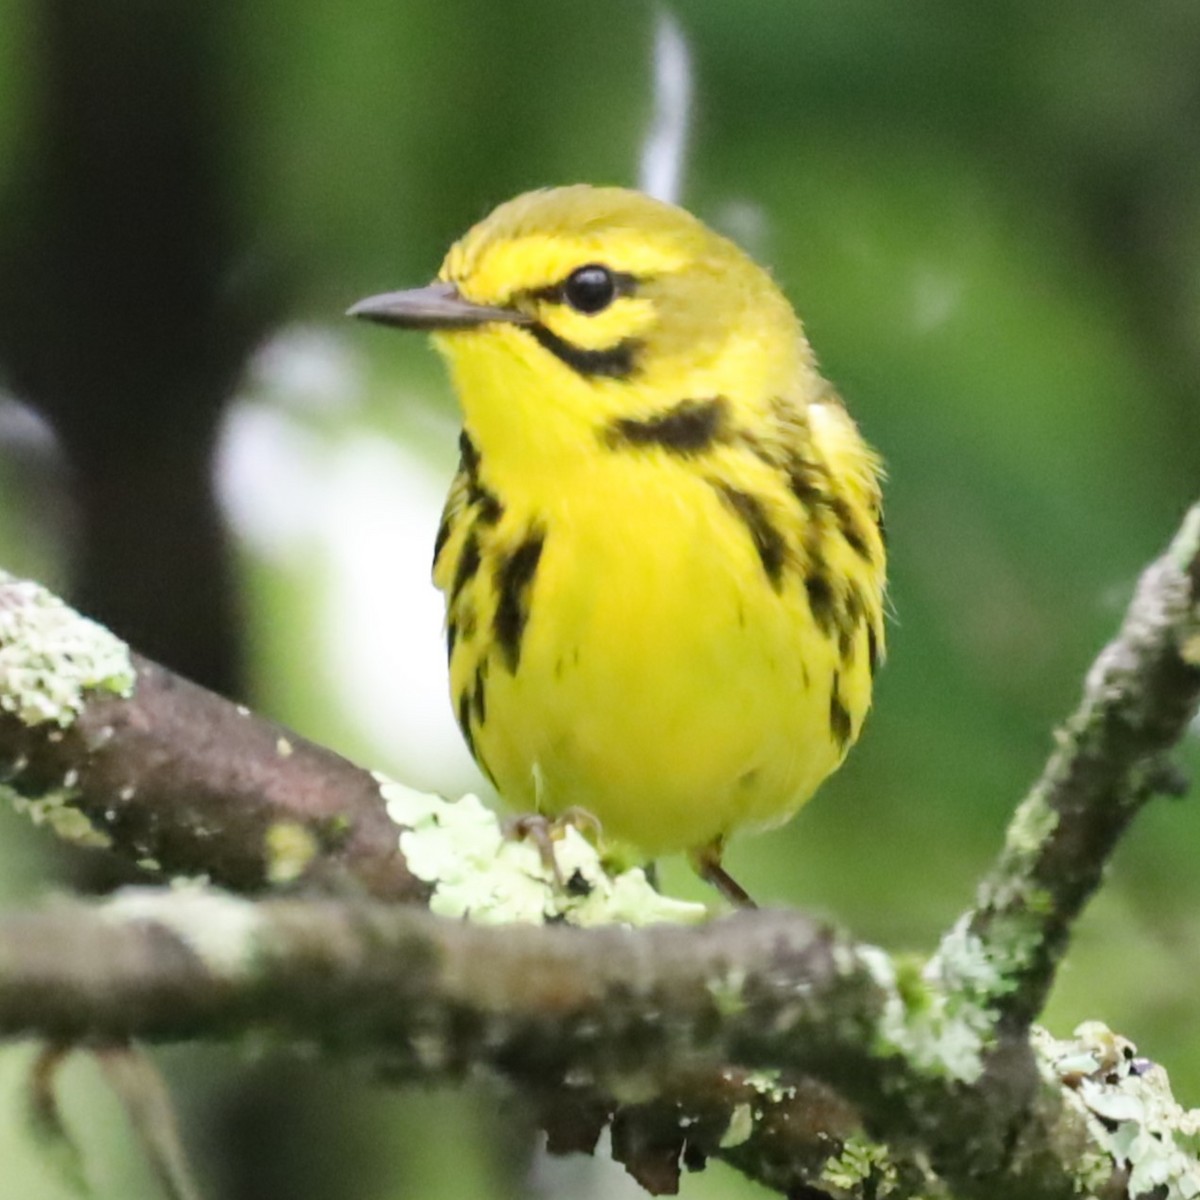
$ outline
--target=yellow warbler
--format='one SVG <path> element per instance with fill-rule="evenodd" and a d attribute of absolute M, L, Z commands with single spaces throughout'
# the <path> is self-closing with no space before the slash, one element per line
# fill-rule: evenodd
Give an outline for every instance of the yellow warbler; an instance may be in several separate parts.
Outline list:
<path fill-rule="evenodd" d="M 738 903 L 750 900 L 720 864 L 725 841 L 735 829 L 769 827 L 787 819 L 840 763 L 862 727 L 883 645 L 885 558 L 877 459 L 817 366 L 799 321 L 770 276 L 737 247 L 682 210 L 628 190 L 580 185 L 532 192 L 503 204 L 451 248 L 433 285 L 369 298 L 350 313 L 389 325 L 428 330 L 448 362 L 464 415 L 460 460 L 434 547 L 434 580 L 445 594 L 452 700 L 461 729 L 478 763 L 511 805 L 551 816 L 579 807 L 597 818 L 606 836 L 650 856 L 685 850 L 699 873 Z"/>

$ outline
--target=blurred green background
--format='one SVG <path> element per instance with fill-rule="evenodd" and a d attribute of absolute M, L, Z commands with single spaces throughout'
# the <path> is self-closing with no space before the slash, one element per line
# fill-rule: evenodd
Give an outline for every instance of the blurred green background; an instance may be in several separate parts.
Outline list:
<path fill-rule="evenodd" d="M 595 5 L 483 0 L 208 0 L 0 0 L 0 563 L 57 586 L 148 653 L 402 779 L 455 792 L 480 785 L 453 731 L 441 675 L 440 607 L 426 580 L 440 497 L 455 458 L 453 403 L 436 360 L 421 342 L 348 326 L 339 313 L 358 296 L 429 279 L 450 240 L 497 202 L 530 186 L 577 181 L 634 184 L 654 105 L 655 8 L 630 0 Z M 928 948 L 964 905 L 1136 579 L 1200 487 L 1200 8 L 1191 1 L 1007 0 L 967 7 L 949 0 L 680 0 L 671 10 L 688 47 L 694 91 L 682 201 L 769 262 L 801 312 L 826 370 L 888 462 L 894 620 L 874 718 L 847 766 L 788 829 L 734 846 L 730 868 L 758 896 L 822 911 L 891 949 Z M 544 1161 L 517 1105 L 495 1088 L 405 1092 L 375 1081 L 368 1066 L 195 1048 L 162 1054 L 208 1196 L 267 1200 L 632 1195 L 632 1187 L 612 1164 Z M 1200 806 L 1158 802 L 1137 824 L 1082 925 L 1045 1019 L 1057 1033 L 1100 1017 L 1169 1067 L 1180 1099 L 1199 1103 Z M 135 1200 L 156 1194 L 122 1119 L 86 1060 L 65 1075 L 65 1102 L 99 1196 Z M 15 905 L 59 886 L 106 886 L 112 867 L 67 855 L 11 814 L 0 812 L 0 897 Z M 0 1053 L 0 1197 L 55 1200 L 68 1194 L 23 1128 L 20 1087 L 32 1050 Z M 749 1196 L 757 1190 L 718 1165 L 683 1182 L 685 1197 Z M 668 869 L 669 885 L 698 895 L 683 871 Z M 1182 752 L 1193 773 L 1200 760 L 1195 737 Z"/>

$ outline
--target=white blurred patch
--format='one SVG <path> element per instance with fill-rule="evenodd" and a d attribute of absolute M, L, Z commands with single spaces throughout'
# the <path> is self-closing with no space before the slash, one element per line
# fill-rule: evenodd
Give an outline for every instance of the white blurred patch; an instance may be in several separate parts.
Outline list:
<path fill-rule="evenodd" d="M 367 386 L 360 364 L 335 334 L 307 331 L 274 340 L 257 358 L 246 395 L 230 406 L 215 459 L 218 496 L 232 529 L 251 549 L 281 569 L 295 571 L 295 587 L 308 589 L 318 613 L 316 632 L 297 628 L 297 654 L 313 664 L 334 703 L 378 750 L 377 765 L 402 770 L 406 781 L 418 787 L 454 792 L 482 783 L 455 726 L 450 708 L 442 628 L 442 602 L 429 577 L 432 547 L 449 476 L 413 451 L 374 432 L 355 427 L 349 412 L 328 421 L 331 406 L 351 407 Z M 428 409 L 419 396 L 396 400 L 414 411 Z M 456 427 L 445 420 L 445 445 L 454 446 Z"/>
<path fill-rule="evenodd" d="M 292 414 L 269 404 L 239 399 L 227 411 L 217 448 L 215 467 L 218 497 L 229 523 L 254 552 L 279 565 L 293 562 L 315 542 L 323 506 L 322 479 L 327 451 L 325 440 L 296 420 Z"/>
<path fill-rule="evenodd" d="M 964 292 L 962 277 L 930 265 L 918 270 L 913 280 L 911 314 L 915 331 L 922 334 L 931 333 L 948 322 L 961 306 Z"/>
<path fill-rule="evenodd" d="M 1137 575 L 1133 574 L 1111 582 L 1101 588 L 1098 599 L 1098 607 L 1102 612 L 1122 615 L 1128 606 L 1137 584 Z"/>
<path fill-rule="evenodd" d="M 259 396 L 270 395 L 284 404 L 316 412 L 337 412 L 358 406 L 365 397 L 363 363 L 346 339 L 325 328 L 310 326 L 293 326 L 278 333 L 254 355 L 249 368 L 248 389 Z"/>
<path fill-rule="evenodd" d="M 408 769 L 406 781 L 418 787 L 453 791 L 475 769 L 452 718 L 442 626 L 444 605 L 429 576 L 432 548 L 448 480 L 418 455 L 377 435 L 359 434 L 347 439 L 327 466 L 323 531 L 330 558 L 324 652 L 326 668 L 340 705 L 390 761 L 402 761 Z"/>
<path fill-rule="evenodd" d="M 690 50 L 681 28 L 672 14 L 661 9 L 656 20 L 653 59 L 653 116 L 643 147 L 639 180 L 640 190 L 666 202 L 677 203 L 681 195 L 685 156 L 692 109 L 692 67 Z"/>
<path fill-rule="evenodd" d="M 61 463 L 61 449 L 57 436 L 48 421 L 35 409 L 7 393 L 0 391 L 0 450 L 18 460 L 27 462 L 31 460 L 43 463 Z"/>
<path fill-rule="evenodd" d="M 733 198 L 723 202 L 712 217 L 712 225 L 736 243 L 752 257 L 761 262 L 769 260 L 768 247 L 770 223 L 765 210 L 761 204 L 747 198 Z"/>

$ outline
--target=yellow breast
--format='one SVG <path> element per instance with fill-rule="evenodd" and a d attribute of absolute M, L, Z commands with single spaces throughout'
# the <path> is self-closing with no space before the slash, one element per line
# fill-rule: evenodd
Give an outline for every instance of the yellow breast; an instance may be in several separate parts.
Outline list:
<path fill-rule="evenodd" d="M 551 814 L 579 805 L 598 816 L 606 835 L 651 855 L 705 845 L 739 828 L 770 825 L 788 818 L 838 764 L 857 735 L 868 707 L 872 672 L 881 651 L 882 546 L 873 521 L 850 490 L 828 491 L 832 472 L 811 462 L 813 495 L 798 496 L 786 471 L 734 441 L 683 457 L 656 447 L 611 447 L 585 469 L 533 482 L 518 494 L 510 485 L 497 520 L 483 462 L 468 452 L 462 506 L 439 556 L 437 579 L 448 595 L 452 687 L 457 715 L 479 761 L 512 805 Z"/>

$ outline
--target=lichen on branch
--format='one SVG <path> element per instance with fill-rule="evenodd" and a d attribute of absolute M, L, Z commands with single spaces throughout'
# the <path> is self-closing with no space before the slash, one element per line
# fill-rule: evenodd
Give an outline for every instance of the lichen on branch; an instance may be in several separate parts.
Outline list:
<path fill-rule="evenodd" d="M 1105 647 L 1086 676 L 1081 703 L 1056 735 L 1056 746 L 1044 770 L 1015 813 L 999 858 L 980 886 L 975 908 L 966 916 L 966 927 L 995 969 L 989 1002 L 1006 1018 L 1029 1024 L 1043 1006 L 1075 920 L 1098 885 L 1117 842 L 1137 813 L 1155 794 L 1180 791 L 1181 782 L 1164 758 L 1186 731 L 1200 704 L 1200 503 L 1188 513 L 1166 552 L 1143 572 L 1118 635 Z"/>
<path fill-rule="evenodd" d="M 56 596 L 36 583 L 17 579 L 0 570 L 0 708 L 29 727 L 49 723 L 61 729 L 68 728 L 82 712 L 87 694 L 96 690 L 128 698 L 134 688 L 134 670 L 129 648 L 107 629 L 75 612 Z"/>
<path fill-rule="evenodd" d="M 203 876 L 238 891 L 257 892 L 281 882 L 355 888 L 386 899 L 424 900 L 429 889 L 408 872 L 376 778 L 340 756 L 133 653 L 117 638 L 37 585 L 0 574 L 0 793 L 18 811 L 76 845 L 109 848 L 166 876 Z"/>
<path fill-rule="evenodd" d="M 0 759 L 14 805 L 55 832 L 254 895 L 279 884 L 324 888 L 327 899 L 254 899 L 206 889 L 122 893 L 101 906 L 76 905 L 0 917 L 0 1033 L 74 1039 L 225 1037 L 264 1028 L 286 1039 L 383 1054 L 398 1074 L 444 1078 L 487 1066 L 533 1095 L 559 1145 L 587 1148 L 611 1121 L 614 1152 L 647 1185 L 669 1191 L 681 1164 L 718 1154 L 777 1190 L 847 1196 L 1114 1197 L 1154 1188 L 1172 1200 L 1197 1196 L 1197 1116 L 1175 1106 L 1162 1073 L 1104 1048 L 1126 1044 L 1092 1027 L 1063 1044 L 1032 1028 L 1076 920 L 1127 825 L 1151 796 L 1177 785 L 1165 759 L 1200 703 L 1200 506 L 1194 508 L 1165 555 L 1145 571 L 1120 632 L 1099 657 L 1045 770 L 1016 814 L 974 906 L 948 931 L 930 961 L 895 958 L 797 914 L 752 913 L 690 929 L 643 922 L 695 920 L 700 910 L 656 896 L 640 871 L 610 879 L 585 839 L 564 835 L 557 874 L 531 847 L 506 841 L 494 817 L 472 800 L 453 802 L 409 791 L 151 664 L 35 587 L 0 576 Z M 614 924 L 587 930 L 537 927 L 561 922 Z"/>

